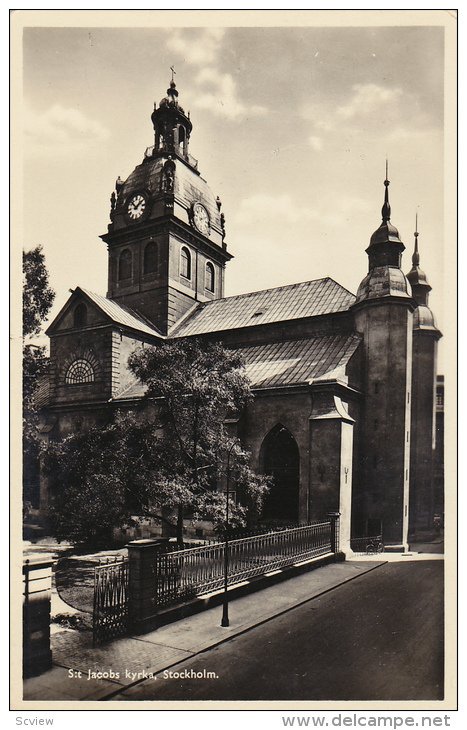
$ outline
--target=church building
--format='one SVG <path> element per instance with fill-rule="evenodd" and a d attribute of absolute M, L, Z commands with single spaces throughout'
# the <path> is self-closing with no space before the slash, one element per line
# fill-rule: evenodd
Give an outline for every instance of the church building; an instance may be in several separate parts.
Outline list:
<path fill-rule="evenodd" d="M 293 523 L 321 518 L 333 510 L 341 513 L 341 547 L 347 550 L 351 536 L 382 534 L 385 545 L 406 550 L 410 533 L 431 527 L 434 509 L 434 483 L 436 363 L 437 342 L 441 335 L 428 304 L 430 287 L 421 266 L 416 231 L 412 267 L 406 275 L 401 267 L 405 247 L 391 218 L 387 178 L 385 182 L 382 220 L 367 245 L 368 270 L 365 275 L 362 255 L 362 280 L 356 296 L 329 277 L 225 298 L 223 277 L 232 254 L 228 251 L 221 201 L 208 186 L 189 150 L 193 124 L 179 102 L 174 81 L 153 113 L 154 144 L 126 180 L 118 179 L 111 197 L 110 222 L 102 238 L 108 249 L 108 289 L 105 297 L 77 287 L 47 330 L 50 341 L 50 367 L 47 391 L 42 394 L 43 414 L 42 437 L 55 440 L 81 429 L 107 423 L 117 411 L 133 410 L 144 401 L 144 388 L 127 369 L 128 355 L 143 344 L 156 346 L 167 339 L 197 337 L 217 341 L 242 353 L 254 394 L 253 402 L 229 427 L 251 453 L 252 468 L 275 476 L 265 507 L 265 517 Z M 50 498 L 45 478 L 41 485 L 41 506 L 45 511 Z"/>

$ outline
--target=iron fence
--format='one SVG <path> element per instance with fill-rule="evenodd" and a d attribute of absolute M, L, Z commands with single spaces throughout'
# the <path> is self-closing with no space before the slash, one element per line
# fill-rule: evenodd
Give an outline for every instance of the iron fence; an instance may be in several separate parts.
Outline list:
<path fill-rule="evenodd" d="M 129 562 L 127 558 L 116 556 L 96 566 L 94 570 L 93 634 L 93 641 L 94 645 L 126 634 L 128 626 L 128 588 Z"/>
<path fill-rule="evenodd" d="M 350 546 L 353 552 L 359 554 L 373 554 L 382 553 L 384 550 L 384 546 L 381 534 L 376 536 L 370 536 L 354 538 L 350 539 Z"/>
<path fill-rule="evenodd" d="M 265 574 L 281 568 L 332 552 L 331 522 L 319 522 L 300 527 L 271 532 L 246 538 L 230 540 L 228 544 L 228 584 L 232 585 L 259 575 Z M 224 585 L 225 542 L 219 542 L 211 545 L 156 555 L 154 570 L 156 602 L 159 607 L 166 606 L 220 589 Z"/>

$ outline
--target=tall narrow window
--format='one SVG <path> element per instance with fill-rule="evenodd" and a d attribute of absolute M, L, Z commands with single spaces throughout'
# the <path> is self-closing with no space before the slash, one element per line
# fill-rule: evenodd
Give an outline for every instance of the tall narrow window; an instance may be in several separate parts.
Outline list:
<path fill-rule="evenodd" d="M 189 251 L 186 247 L 182 247 L 181 251 L 180 260 L 180 272 L 182 276 L 188 279 L 191 279 L 191 256 Z"/>
<path fill-rule="evenodd" d="M 144 251 L 144 261 L 143 268 L 144 274 L 153 273 L 157 271 L 157 245 L 154 241 L 147 244 L 147 245 Z"/>
<path fill-rule="evenodd" d="M 179 144 L 182 150 L 182 154 L 184 152 L 185 138 L 185 132 L 184 127 L 180 125 L 178 129 Z"/>
<path fill-rule="evenodd" d="M 132 275 L 132 255 L 130 249 L 124 249 L 121 253 L 119 258 L 118 271 L 118 278 L 120 281 L 123 280 L 130 279 Z"/>
<path fill-rule="evenodd" d="M 215 286 L 215 276 L 214 267 L 211 262 L 207 262 L 205 269 L 205 289 L 211 292 L 214 292 Z"/>
<path fill-rule="evenodd" d="M 87 322 L 87 306 L 83 303 L 79 303 L 74 311 L 74 328 L 78 328 L 86 326 Z"/>

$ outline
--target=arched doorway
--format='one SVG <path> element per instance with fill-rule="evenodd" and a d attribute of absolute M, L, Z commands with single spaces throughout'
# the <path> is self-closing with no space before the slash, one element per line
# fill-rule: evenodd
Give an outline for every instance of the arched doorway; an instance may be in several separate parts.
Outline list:
<path fill-rule="evenodd" d="M 273 477 L 273 484 L 265 501 L 262 518 L 265 522 L 289 523 L 298 521 L 299 513 L 299 449 L 293 436 L 283 425 L 277 424 L 264 439 L 261 451 L 261 459 L 263 472 Z"/>

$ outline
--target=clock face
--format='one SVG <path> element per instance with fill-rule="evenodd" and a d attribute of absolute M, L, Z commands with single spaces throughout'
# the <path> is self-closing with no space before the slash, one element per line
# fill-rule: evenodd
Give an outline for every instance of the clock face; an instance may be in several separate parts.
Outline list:
<path fill-rule="evenodd" d="M 131 199 L 127 206 L 127 212 L 129 217 L 133 220 L 137 220 L 141 218 L 146 208 L 146 200 L 143 195 L 139 194 L 135 194 Z"/>
<path fill-rule="evenodd" d="M 202 233 L 209 236 L 210 226 L 210 221 L 208 212 L 204 206 L 200 203 L 195 203 L 193 206 L 193 222 L 196 228 Z"/>

